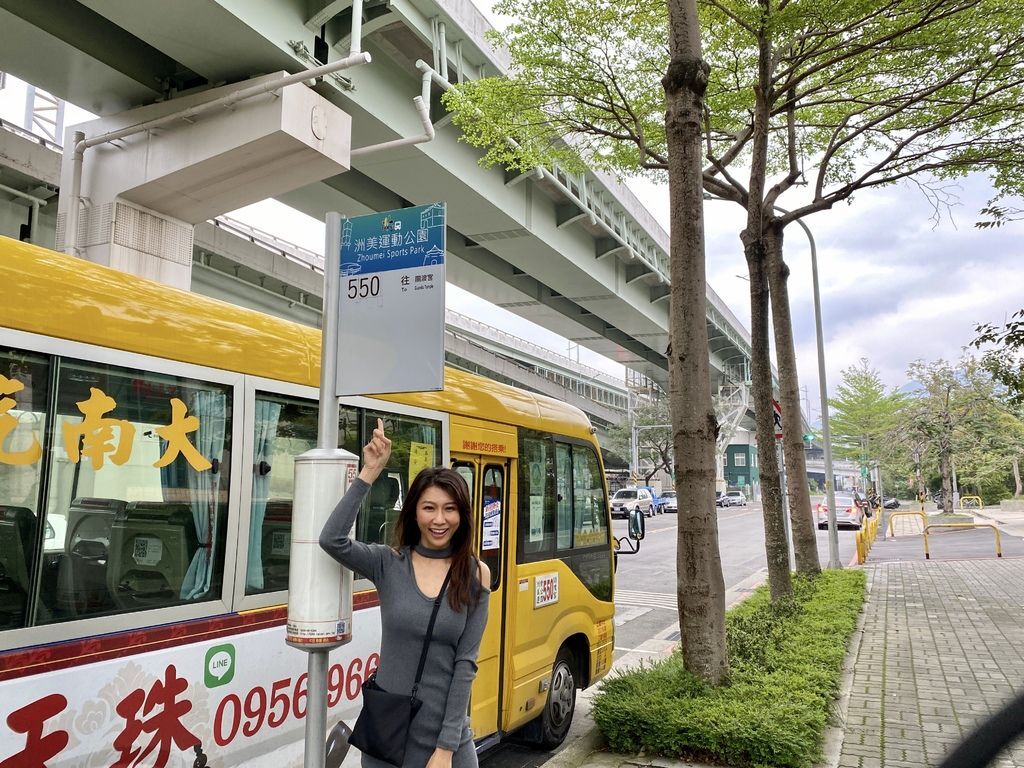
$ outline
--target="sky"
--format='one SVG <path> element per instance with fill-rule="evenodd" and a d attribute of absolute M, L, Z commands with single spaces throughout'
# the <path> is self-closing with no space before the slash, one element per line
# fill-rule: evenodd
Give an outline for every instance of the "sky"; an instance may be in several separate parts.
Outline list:
<path fill-rule="evenodd" d="M 916 185 L 906 184 L 861 192 L 853 201 L 805 219 L 817 246 L 828 391 L 833 395 L 845 369 L 866 358 L 888 387 L 899 388 L 906 383 L 906 368 L 913 360 L 957 359 L 974 337 L 976 323 L 1002 323 L 1024 306 L 1024 247 L 1021 236 L 1024 222 L 992 230 L 975 229 L 978 211 L 992 195 L 986 179 L 975 175 L 951 190 L 959 203 L 935 221 L 935 211 Z M 732 203 L 713 201 L 704 203 L 708 282 L 749 329 L 748 282 L 739 238 L 744 212 Z M 801 388 L 806 388 L 806 408 L 813 424 L 820 413 L 809 251 L 806 234 L 795 224 L 787 228 L 785 252 L 791 271 L 789 288 Z M 623 367 L 449 284 L 447 306 L 616 376 L 623 376 Z M 232 216 L 318 252 L 323 252 L 323 224 L 270 200 L 233 212 Z M 643 179 L 626 182 L 668 230 L 668 189 Z M 0 116 L 20 124 L 24 116 L 24 86 L 11 78 L 0 96 Z M 78 122 L 91 116 L 69 105 L 66 123 Z M 783 197 L 779 205 L 792 208 L 799 202 Z"/>

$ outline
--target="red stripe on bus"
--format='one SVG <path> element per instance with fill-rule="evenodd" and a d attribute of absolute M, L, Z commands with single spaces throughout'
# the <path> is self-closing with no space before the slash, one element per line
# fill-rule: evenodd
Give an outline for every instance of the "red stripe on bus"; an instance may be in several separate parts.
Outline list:
<path fill-rule="evenodd" d="M 287 607 L 279 606 L 274 608 L 222 615 L 209 618 L 83 638 L 4 652 L 0 652 L 0 682 L 86 664 L 99 662 L 193 643 L 204 642 L 258 630 L 284 625 L 287 619 Z M 377 591 L 357 593 L 353 598 L 353 610 L 372 609 L 380 604 Z"/>

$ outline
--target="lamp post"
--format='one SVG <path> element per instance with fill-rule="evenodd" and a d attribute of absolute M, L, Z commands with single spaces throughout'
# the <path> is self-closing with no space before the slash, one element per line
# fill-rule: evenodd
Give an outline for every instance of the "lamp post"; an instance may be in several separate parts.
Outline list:
<path fill-rule="evenodd" d="M 809 227 L 800 219 L 795 219 L 795 223 L 803 229 L 809 241 L 811 258 L 813 293 L 813 303 L 815 320 L 820 404 L 825 467 L 826 499 L 828 511 L 829 545 L 829 568 L 836 569 L 842 568 L 839 558 L 838 535 L 835 514 L 834 479 L 826 385 L 824 351 L 820 304 L 820 295 L 815 241 Z M 774 210 L 787 215 L 789 211 L 777 206 L 773 206 Z M 722 199 L 705 193 L 704 200 Z"/>

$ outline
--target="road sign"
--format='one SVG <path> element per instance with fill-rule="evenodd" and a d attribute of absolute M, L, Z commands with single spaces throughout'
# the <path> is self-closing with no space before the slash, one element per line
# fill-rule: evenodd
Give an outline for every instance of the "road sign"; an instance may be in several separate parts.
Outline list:
<path fill-rule="evenodd" d="M 775 433 L 775 438 L 779 439 L 783 437 L 781 404 L 776 400 L 772 398 L 772 404 L 774 417 Z"/>
<path fill-rule="evenodd" d="M 445 289 L 446 208 L 443 202 L 345 219 L 342 228 L 340 271 L 337 395 L 348 395 L 439 390 L 443 388 Z"/>

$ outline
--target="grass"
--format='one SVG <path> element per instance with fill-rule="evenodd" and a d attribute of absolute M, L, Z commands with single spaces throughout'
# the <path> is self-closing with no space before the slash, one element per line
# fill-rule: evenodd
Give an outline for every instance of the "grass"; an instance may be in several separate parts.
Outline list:
<path fill-rule="evenodd" d="M 606 680 L 595 699 L 592 716 L 613 751 L 707 760 L 738 766 L 770 766 L 807 768 L 820 758 L 822 739 L 840 683 L 846 647 L 863 602 L 866 578 L 860 570 L 826 571 L 813 580 L 796 578 L 794 599 L 772 606 L 765 586 L 727 614 L 727 636 L 731 673 L 729 685 L 713 688 L 685 672 L 680 654 Z"/>

